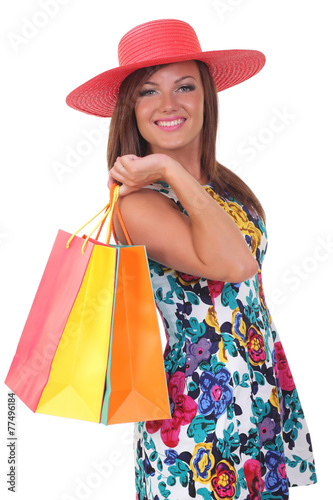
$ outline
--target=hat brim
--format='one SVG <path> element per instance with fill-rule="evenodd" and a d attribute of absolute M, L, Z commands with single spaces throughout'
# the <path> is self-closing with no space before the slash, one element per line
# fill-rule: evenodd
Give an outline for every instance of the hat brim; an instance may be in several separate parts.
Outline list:
<path fill-rule="evenodd" d="M 66 98 L 66 103 L 71 107 L 84 113 L 101 117 L 111 117 L 117 100 L 120 86 L 122 82 L 128 75 L 141 68 L 158 65 L 191 60 L 199 60 L 207 64 L 216 86 L 217 92 L 221 91 L 236 85 L 250 78 L 259 72 L 265 64 L 265 55 L 259 51 L 253 50 L 231 50 L 201 52 L 164 58 L 154 59 L 140 63 L 125 66 L 121 66 L 104 72 L 89 80 L 72 91 Z"/>

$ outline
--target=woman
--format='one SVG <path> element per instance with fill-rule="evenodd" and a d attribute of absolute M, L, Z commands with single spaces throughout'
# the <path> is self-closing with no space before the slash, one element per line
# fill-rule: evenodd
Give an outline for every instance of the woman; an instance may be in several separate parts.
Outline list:
<path fill-rule="evenodd" d="M 264 55 L 255 51 L 228 51 L 202 52 L 194 31 L 188 24 L 174 20 L 160 20 L 138 26 L 124 36 L 119 45 L 120 67 L 96 77 L 72 92 L 66 102 L 76 109 L 100 116 L 112 116 L 108 148 L 109 186 L 115 181 L 121 183 L 119 209 L 133 244 L 144 244 L 147 250 L 156 302 L 163 319 L 168 341 L 165 353 L 165 363 L 172 416 L 170 420 L 136 423 L 136 490 L 139 500 L 201 498 L 206 499 L 288 499 L 290 486 L 316 483 L 316 478 L 310 438 L 295 385 L 279 338 L 265 302 L 261 278 L 262 264 L 266 249 L 266 234 L 263 209 L 252 191 L 233 173 L 215 161 L 215 145 L 217 122 L 217 92 L 253 76 L 264 66 Z M 125 245 L 126 239 L 117 216 L 114 221 L 118 239 Z"/>

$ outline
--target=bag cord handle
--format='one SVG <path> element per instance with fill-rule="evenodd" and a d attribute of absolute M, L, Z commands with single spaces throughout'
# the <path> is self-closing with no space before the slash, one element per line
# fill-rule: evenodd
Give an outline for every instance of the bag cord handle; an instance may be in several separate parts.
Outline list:
<path fill-rule="evenodd" d="M 128 245 L 132 244 L 128 233 L 123 220 L 116 202 L 117 202 L 119 195 L 119 185 L 115 183 L 111 185 L 110 194 L 110 206 L 114 207 L 116 213 Z M 118 243 L 115 233 L 113 221 L 113 213 L 111 213 L 111 216 L 109 220 L 108 230 L 107 237 L 107 241 L 108 245 L 112 234 L 117 242 Z M 113 204 L 114 195 L 116 198 Z M 114 194 L 117 189 L 116 195 Z M 112 208 L 111 211 L 113 212 Z M 100 229 L 99 232 L 100 234 Z"/>
<path fill-rule="evenodd" d="M 85 239 L 85 240 L 82 246 L 82 255 L 83 255 L 87 244 L 93 233 L 98 229 L 98 232 L 96 236 L 96 241 L 99 238 L 101 231 L 108 216 L 110 217 L 108 224 L 107 235 L 106 240 L 106 244 L 110 244 L 110 240 L 112 233 L 115 237 L 113 221 L 113 214 L 115 209 L 128 244 L 131 245 L 131 241 L 130 239 L 119 210 L 116 204 L 119 196 L 119 190 L 120 186 L 114 182 L 110 189 L 110 200 L 108 204 L 93 217 L 75 232 L 71 236 L 66 244 L 66 248 L 68 249 L 71 242 L 76 235 L 85 227 L 89 224 L 104 211 L 104 213 L 102 217 L 97 224 Z"/>

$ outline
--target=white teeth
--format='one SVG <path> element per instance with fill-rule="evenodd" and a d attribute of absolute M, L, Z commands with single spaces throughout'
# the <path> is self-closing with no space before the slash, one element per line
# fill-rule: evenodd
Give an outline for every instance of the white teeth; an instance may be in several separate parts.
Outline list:
<path fill-rule="evenodd" d="M 177 119 L 179 120 L 165 121 L 157 121 L 156 124 L 163 127 L 171 127 L 182 123 L 186 120 L 184 119 Z"/>

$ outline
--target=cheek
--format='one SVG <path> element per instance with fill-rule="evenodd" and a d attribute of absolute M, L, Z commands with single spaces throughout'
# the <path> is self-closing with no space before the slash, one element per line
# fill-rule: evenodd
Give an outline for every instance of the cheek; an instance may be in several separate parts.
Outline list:
<path fill-rule="evenodd" d="M 198 100 L 197 96 L 190 104 L 191 112 L 192 116 L 196 119 L 198 125 L 200 128 L 203 124 L 204 114 L 204 100 L 202 95 Z"/>
<path fill-rule="evenodd" d="M 135 108 L 135 112 L 136 122 L 140 133 L 144 138 L 145 130 L 146 132 L 150 122 L 150 110 L 145 106 L 140 103 Z"/>

